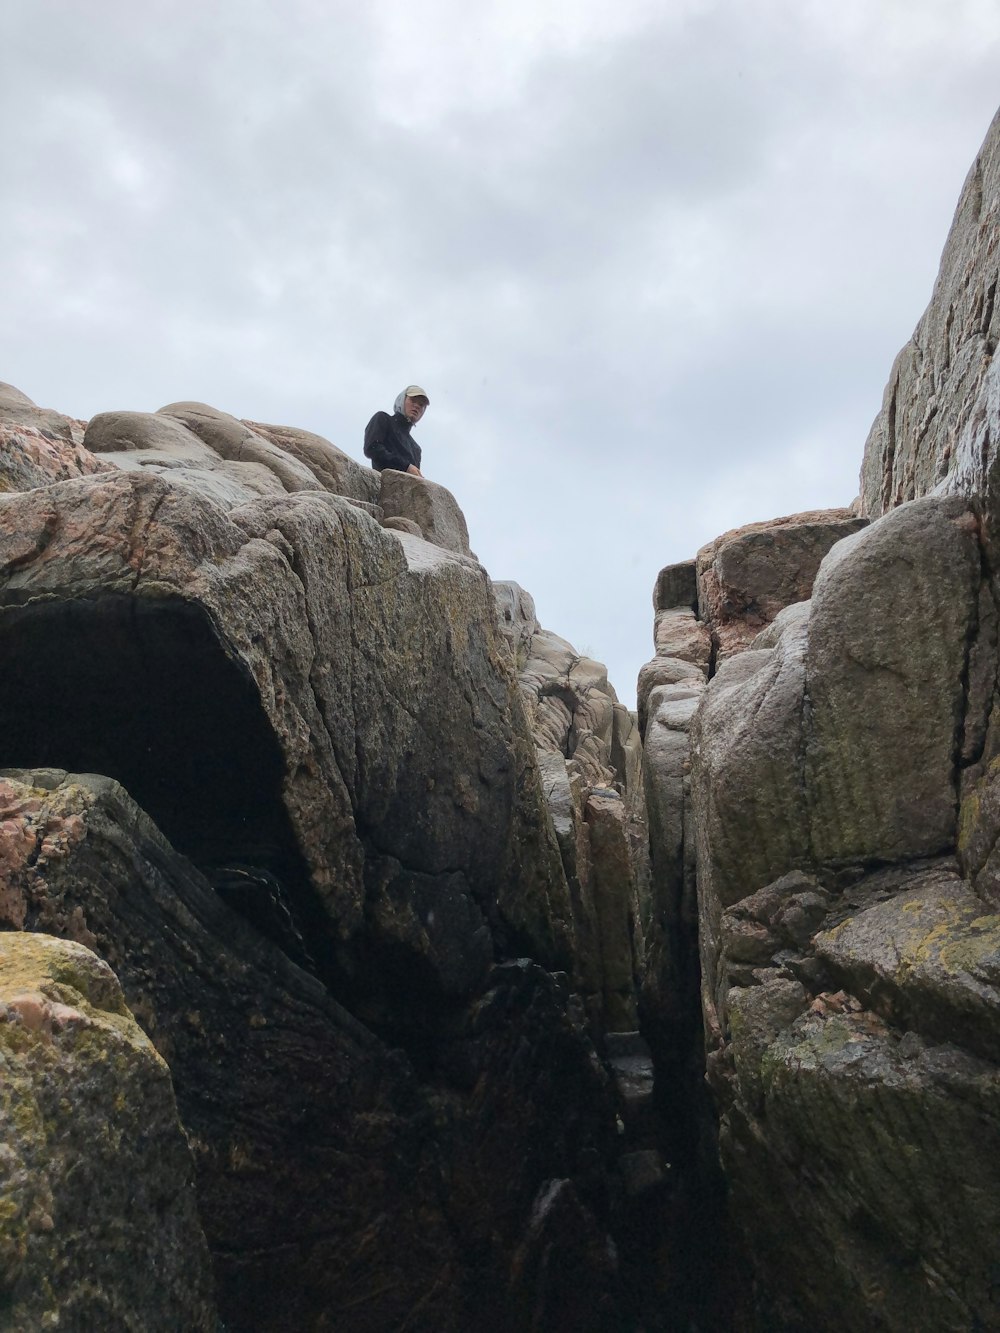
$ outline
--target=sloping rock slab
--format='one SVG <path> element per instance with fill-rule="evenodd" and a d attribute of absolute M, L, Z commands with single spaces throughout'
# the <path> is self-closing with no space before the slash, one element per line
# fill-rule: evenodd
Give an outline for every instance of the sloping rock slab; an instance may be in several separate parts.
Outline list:
<path fill-rule="evenodd" d="M 322 437 L 309 431 L 291 427 L 259 423 L 247 420 L 243 424 L 305 464 L 327 489 L 332 492 L 375 506 L 380 504 L 380 479 L 378 473 L 362 466 L 344 452 Z"/>
<path fill-rule="evenodd" d="M 35 426 L 12 424 L 0 420 L 0 493 L 11 491 L 24 491 L 66 480 L 110 470 L 108 464 L 96 458 L 84 447 Z"/>
<path fill-rule="evenodd" d="M 192 1159 L 179 1122 L 168 1068 L 127 1010 L 119 983 L 109 967 L 81 944 L 40 934 L 0 933 L 0 1259 L 0 1322 L 8 1329 L 141 1329 L 162 1333 L 181 1328 L 216 1333 L 209 1254 L 196 1211 Z"/>

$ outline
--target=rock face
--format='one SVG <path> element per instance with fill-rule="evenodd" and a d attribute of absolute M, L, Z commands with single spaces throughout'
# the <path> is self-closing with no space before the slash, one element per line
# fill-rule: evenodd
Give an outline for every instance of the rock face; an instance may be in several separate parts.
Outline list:
<path fill-rule="evenodd" d="M 866 521 L 847 510 L 828 510 L 802 513 L 764 523 L 755 523 L 725 534 L 702 548 L 697 557 L 697 608 L 700 619 L 711 626 L 713 656 L 718 662 L 742 650 L 788 606 L 809 598 L 821 561 L 834 544 L 865 526 Z"/>
<path fill-rule="evenodd" d="M 696 837 L 702 996 L 709 1074 L 721 1117 L 720 1142 L 735 1215 L 754 1259 L 759 1326 L 771 1328 L 991 1328 L 1000 1325 L 994 1246 L 1000 1101 L 999 914 L 994 846 L 1000 825 L 996 696 L 998 666 L 993 358 L 1000 128 L 996 122 L 965 187 L 930 308 L 897 363 L 866 452 L 862 481 L 863 511 L 879 520 L 829 546 L 805 600 L 785 606 L 752 638 L 745 597 L 737 634 L 723 628 L 718 599 L 699 590 L 701 612 L 715 618 L 716 668 L 692 727 L 691 821 Z M 725 538 L 708 549 L 716 569 Z"/>
<path fill-rule="evenodd" d="M 651 925 L 648 885 L 648 843 L 640 741 L 633 715 L 619 702 L 602 665 L 578 654 L 569 643 L 539 626 L 531 597 L 515 583 L 494 584 L 500 622 L 513 654 L 572 901 L 574 956 L 579 982 L 597 1026 L 625 1032 L 637 1027 L 636 986 L 644 966 L 644 938 Z"/>
<path fill-rule="evenodd" d="M 874 423 L 865 448 L 860 484 L 863 512 L 874 517 L 903 502 L 926 494 L 940 484 L 969 494 L 996 497 L 997 444 L 1000 439 L 1000 401 L 995 353 L 1000 326 L 996 297 L 1000 263 L 1000 115 L 994 121 L 967 178 L 946 244 L 932 298 L 912 337 L 896 358 L 878 417 Z"/>
<path fill-rule="evenodd" d="M 407 477 L 385 516 L 392 474 L 372 475 L 316 437 L 183 403 L 153 414 L 105 413 L 89 422 L 83 446 L 70 433 L 51 441 L 60 466 L 28 475 L 0 500 L 0 787 L 0 928 L 62 937 L 92 949 L 116 971 L 130 1009 L 169 1065 L 195 1164 L 198 1210 L 212 1256 L 221 1322 L 230 1330 L 346 1327 L 359 1330 L 560 1327 L 607 1329 L 626 1296 L 611 1231 L 622 1223 L 618 1088 L 593 1047 L 607 1026 L 634 1024 L 632 924 L 638 920 L 645 844 L 640 758 L 634 725 L 596 664 L 545 664 L 573 693 L 568 727 L 548 740 L 568 790 L 570 763 L 583 801 L 572 813 L 586 871 L 586 906 L 550 814 L 550 784 L 497 616 L 492 588 L 442 487 L 420 498 Z"/>
<path fill-rule="evenodd" d="M 514 1252 L 529 1246 L 535 1197 L 549 1179 L 563 1179 L 594 1229 L 603 1186 L 599 1167 L 614 1134 L 608 1083 L 554 981 L 529 963 L 493 968 L 474 1005 L 450 1023 L 446 1040 L 423 1044 L 424 1083 L 402 1051 L 392 1051 L 334 1000 L 326 988 L 226 904 L 198 870 L 171 848 L 148 818 L 113 780 L 48 771 L 7 774 L 1 785 L 6 887 L 2 925 L 83 939 L 117 970 L 131 1006 L 172 1068 L 181 1115 L 194 1149 L 201 1214 L 215 1259 L 220 1308 L 228 1328 L 391 1327 L 422 1310 L 420 1328 L 462 1329 L 478 1299 L 492 1300 L 500 1328 L 519 1299 L 512 1273 Z"/>
<path fill-rule="evenodd" d="M 698 842 L 698 886 L 703 997 L 711 1079 L 722 1110 L 723 1159 L 764 1288 L 768 1318 L 783 1326 L 986 1327 L 995 1322 L 986 1249 L 973 1250 L 960 1224 L 913 1226 L 939 1194 L 964 1198 L 979 1227 L 993 1224 L 989 1206 L 979 1215 L 968 1201 L 979 1186 L 974 1159 L 955 1152 L 942 1162 L 931 1146 L 942 1133 L 950 1143 L 971 1114 L 987 1136 L 999 1131 L 990 1043 L 976 1034 L 1000 1023 L 987 960 L 1000 921 L 957 870 L 960 795 L 980 765 L 992 692 L 968 687 L 981 642 L 995 650 L 995 630 L 980 609 L 988 598 L 978 513 L 971 503 L 954 495 L 916 500 L 835 546 L 821 566 L 810 603 L 764 641 L 726 662 L 710 683 L 693 731 L 693 803 Z M 900 1175 L 899 1159 L 938 1157 L 917 1175 Z"/>
<path fill-rule="evenodd" d="M 197 1218 L 191 1158 L 180 1126 L 168 1069 L 130 1014 L 112 970 L 83 945 L 38 934 L 0 934 L 0 1211 L 0 1290 L 5 1328 L 119 1328 L 216 1330 L 208 1250 Z M 50 856 L 60 840 L 71 842 L 81 831 L 65 823 L 48 830 Z M 5 818 L 11 816 L 12 784 L 0 782 Z M 12 884 L 5 877 L 3 894 L 9 899 Z"/>

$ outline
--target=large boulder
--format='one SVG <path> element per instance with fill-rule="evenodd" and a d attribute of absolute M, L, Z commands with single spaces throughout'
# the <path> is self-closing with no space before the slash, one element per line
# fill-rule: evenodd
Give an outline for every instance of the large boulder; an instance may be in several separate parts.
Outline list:
<path fill-rule="evenodd" d="M 977 506 L 958 496 L 929 496 L 901 507 L 832 547 L 819 569 L 810 601 L 790 608 L 710 681 L 694 725 L 693 775 L 704 1018 L 710 1078 L 721 1113 L 721 1145 L 735 1210 L 760 1275 L 761 1319 L 770 1327 L 989 1327 L 995 1320 L 987 1245 L 966 1245 L 962 1225 L 982 1234 L 994 1226 L 991 1187 L 979 1194 L 976 1153 L 935 1154 L 933 1143 L 969 1133 L 975 1120 L 988 1142 L 1000 1132 L 999 1074 L 993 1063 L 1000 1051 L 996 917 L 955 865 L 962 803 L 967 863 L 984 868 L 994 819 L 991 766 L 983 760 L 992 709 L 992 676 L 979 657 L 997 659 Z M 899 1173 L 900 1153 L 912 1160 L 936 1159 L 916 1173 Z M 950 1211 L 952 1198 L 964 1198 L 971 1224 Z M 945 1224 L 920 1224 L 938 1207 Z"/>
<path fill-rule="evenodd" d="M 390 469 L 380 473 L 379 503 L 386 518 L 402 518 L 416 524 L 425 539 L 438 547 L 462 555 L 471 556 L 468 530 L 464 516 L 451 492 L 438 483 Z"/>
<path fill-rule="evenodd" d="M 822 560 L 837 542 L 864 527 L 867 521 L 844 508 L 796 514 L 766 522 L 754 523 L 726 533 L 700 549 L 697 558 L 697 609 L 700 620 L 710 626 L 714 655 L 721 661 L 744 649 L 786 606 L 808 599 Z"/>
<path fill-rule="evenodd" d="M 8 1328 L 195 1330 L 213 1333 L 217 1326 L 208 1251 L 196 1211 L 191 1153 L 180 1126 L 168 1067 L 128 1011 L 114 972 L 84 945 L 39 934 L 0 934 L 0 1281 L 3 1325 Z M 2 782 L 4 845 L 11 839 L 11 784 Z"/>

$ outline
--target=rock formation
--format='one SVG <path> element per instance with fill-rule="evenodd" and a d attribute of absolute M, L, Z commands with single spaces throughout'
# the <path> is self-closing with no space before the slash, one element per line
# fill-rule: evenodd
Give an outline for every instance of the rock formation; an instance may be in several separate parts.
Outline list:
<path fill-rule="evenodd" d="M 639 673 L 637 715 L 621 706 L 603 668 L 542 627 L 523 588 L 491 581 L 471 551 L 464 516 L 446 489 L 399 473 L 373 473 L 312 432 L 243 420 L 194 402 L 75 421 L 0 385 L 0 1219 L 0 1321 L 12 1327 L 98 1327 L 453 1331 L 976 1329 L 1000 1328 L 1000 779 L 999 394 L 994 366 L 1000 184 L 1000 119 L 967 180 L 931 304 L 896 364 L 865 453 L 858 503 L 747 525 L 660 572 L 654 590 L 654 657 Z"/>
<path fill-rule="evenodd" d="M 664 570 L 655 592 L 657 657 L 640 680 L 649 788 L 672 793 L 651 828 L 654 896 L 683 922 L 692 900 L 690 858 L 696 863 L 701 992 L 708 1072 L 720 1117 L 720 1146 L 733 1212 L 751 1256 L 757 1328 L 967 1329 L 1000 1327 L 996 1263 L 1000 1067 L 1000 920 L 994 847 L 1000 822 L 997 782 L 996 400 L 994 362 L 1000 138 L 997 121 L 966 184 L 930 308 L 897 361 L 864 457 L 861 506 L 869 527 L 842 511 L 783 520 L 720 539 L 701 552 L 692 578 Z M 687 774 L 677 700 L 681 657 L 711 674 L 691 725 Z M 802 573 L 788 568 L 794 550 L 807 556 Z"/>
<path fill-rule="evenodd" d="M 176 404 L 155 414 L 106 413 L 66 428 L 10 390 L 11 417 L 2 422 L 6 492 L 0 499 L 0 761 L 6 764 L 0 925 L 84 944 L 115 970 L 130 1009 L 169 1066 L 192 1154 L 201 1224 L 211 1250 L 219 1312 L 228 1329 L 419 1328 L 516 1327 L 607 1328 L 624 1296 L 610 1233 L 628 1213 L 621 1153 L 637 1145 L 615 1125 L 624 1094 L 595 1050 L 607 1028 L 635 1027 L 632 939 L 645 854 L 640 757 L 633 724 L 596 664 L 566 668 L 576 691 L 577 866 L 550 818 L 551 780 L 539 762 L 567 739 L 532 732 L 488 576 L 469 551 L 464 518 L 444 488 L 363 469 L 316 435 L 239 421 L 200 404 Z"/>

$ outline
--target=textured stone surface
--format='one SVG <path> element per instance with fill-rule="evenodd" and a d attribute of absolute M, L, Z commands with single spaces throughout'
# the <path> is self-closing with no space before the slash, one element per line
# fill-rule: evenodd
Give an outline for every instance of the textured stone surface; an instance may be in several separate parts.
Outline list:
<path fill-rule="evenodd" d="M 287 448 L 278 446 L 242 421 L 203 403 L 191 402 L 176 402 L 159 409 L 158 415 L 179 421 L 222 458 L 231 462 L 256 464 L 271 472 L 283 490 L 290 493 L 321 489 L 321 483 L 312 470 Z"/>
<path fill-rule="evenodd" d="M 149 475 L 119 473 L 0 499 L 0 646 L 4 756 L 9 764 L 65 763 L 118 777 L 156 818 L 175 845 L 207 869 L 244 862 L 278 878 L 315 935 L 325 971 L 373 1014 L 392 1006 L 397 974 L 420 978 L 426 1003 L 456 983 L 441 940 L 385 915 L 411 888 L 418 901 L 436 879 L 450 902 L 465 900 L 448 918 L 473 940 L 485 919 L 496 950 L 528 953 L 554 967 L 569 963 L 573 914 L 516 684 L 494 627 L 490 588 L 481 567 L 404 534 L 389 535 L 348 501 L 319 491 L 265 501 L 231 512 Z M 59 686 L 63 653 L 77 661 L 71 698 Z M 55 635 L 61 656 L 46 651 Z"/>
<path fill-rule="evenodd" d="M 677 684 L 701 690 L 706 680 L 704 669 L 676 658 L 657 657 L 640 667 L 637 684 L 637 715 L 640 732 L 645 740 L 649 715 L 650 694 L 660 686 Z"/>
<path fill-rule="evenodd" d="M 10 424 L 0 421 L 0 492 L 23 491 L 61 481 L 109 470 L 109 465 L 95 457 L 80 445 L 54 437 L 49 432 L 33 426 Z"/>
<path fill-rule="evenodd" d="M 1000 441 L 1000 397 L 994 353 L 1000 330 L 1000 312 L 996 300 L 1000 253 L 1000 115 L 994 121 L 965 182 L 946 244 L 932 298 L 912 337 L 894 362 L 881 408 L 867 441 L 861 473 L 861 496 L 865 513 L 875 517 L 942 484 L 967 494 L 996 495 L 997 446 Z"/>
<path fill-rule="evenodd" d="M 376 506 L 380 503 L 380 475 L 369 468 L 364 467 L 324 438 L 309 431 L 283 426 L 243 421 L 248 428 L 290 454 L 307 466 L 328 491 Z"/>
<path fill-rule="evenodd" d="M 581 655 L 566 641 L 539 626 L 531 597 L 513 582 L 494 584 L 498 619 L 516 666 L 527 715 L 538 752 L 548 806 L 559 845 L 573 906 L 574 976 L 584 995 L 592 1018 L 599 1025 L 623 1030 L 636 1026 L 635 983 L 643 969 L 645 931 L 649 928 L 648 847 L 641 739 L 633 715 L 619 703 L 602 664 Z"/>
<path fill-rule="evenodd" d="M 53 410 L 39 407 L 25 394 L 10 384 L 0 383 L 0 426 L 8 428 L 26 427 L 37 431 L 50 440 L 59 440 L 71 445 L 81 445 L 83 438 L 84 422 Z"/>
<path fill-rule="evenodd" d="M 667 610 L 680 607 L 685 607 L 693 610 L 697 609 L 698 593 L 696 560 L 691 560 L 673 564 L 665 567 L 659 572 L 653 591 L 653 601 L 654 611 Z"/>
<path fill-rule="evenodd" d="M 862 898 L 856 911 L 815 938 L 815 950 L 837 980 L 854 993 L 867 996 L 880 1013 L 903 1031 L 914 1029 L 933 1042 L 959 1039 L 965 1048 L 993 1062 L 1000 1058 L 1000 920 L 952 867 L 945 865 L 910 875 L 901 892 L 879 901 L 877 880 L 870 890 L 875 900 L 869 903 Z"/>
<path fill-rule="evenodd" d="M 216 1325 L 208 1250 L 197 1216 L 191 1156 L 179 1122 L 168 1068 L 129 1013 L 112 969 L 81 944 L 37 934 L 5 933 L 0 935 L 0 1297 L 3 1326 L 12 1329 L 191 1329 L 214 1333 Z M 12 814 L 9 783 L 0 783 L 5 829 Z"/>
<path fill-rule="evenodd" d="M 737 1062 L 751 1072 L 738 1079 L 738 1098 L 722 1121 L 722 1152 L 733 1186 L 733 1204 L 754 1249 L 764 1300 L 758 1326 L 785 1329 L 879 1328 L 889 1330 L 991 1328 L 997 1324 L 995 1249 L 1000 1179 L 1000 1077 L 996 1069 L 950 1044 L 925 1046 L 917 1037 L 888 1029 L 876 1016 L 843 994 L 820 998 L 799 1018 L 793 982 L 785 982 L 768 1013 L 748 1024 Z M 750 999 L 764 987 L 742 993 Z"/>
<path fill-rule="evenodd" d="M 811 829 L 813 853 L 821 861 L 932 855 L 955 845 L 959 753 L 956 741 L 964 725 L 969 644 L 976 628 L 981 565 L 977 518 L 960 498 L 929 498 L 894 511 L 876 525 L 839 545 L 824 564 L 815 587 L 809 621 L 807 671 L 811 710 L 806 752 L 806 781 L 813 810 Z"/>
<path fill-rule="evenodd" d="M 710 627 L 715 652 L 720 661 L 742 650 L 785 606 L 808 599 L 821 561 L 835 543 L 865 526 L 866 521 L 843 509 L 801 513 L 727 532 L 701 549 L 697 556 L 698 614 Z"/>
<path fill-rule="evenodd" d="M 445 487 L 428 480 L 392 470 L 386 470 L 380 474 L 381 480 L 379 502 L 386 518 L 405 518 L 415 523 L 427 541 L 446 550 L 462 555 L 470 556 L 469 536 L 465 518 L 454 497 Z"/>
<path fill-rule="evenodd" d="M 454 1009 L 440 1033 L 426 1026 L 418 1047 L 426 1084 L 402 1051 L 391 1049 L 352 1017 L 317 980 L 229 907 L 194 866 L 176 854 L 119 785 L 107 779 L 50 771 L 6 775 L 0 782 L 0 848 L 7 887 L 0 924 L 83 939 L 118 969 L 129 1005 L 171 1066 L 181 1115 L 196 1156 L 199 1207 L 215 1260 L 221 1316 L 230 1330 L 348 1327 L 374 1332 L 406 1323 L 460 1333 L 484 1302 L 490 1315 L 476 1326 L 508 1330 L 521 1300 L 516 1257 L 531 1240 L 534 1202 L 547 1179 L 570 1181 L 586 1228 L 602 1235 L 603 1175 L 617 1145 L 608 1080 L 555 980 L 528 962 L 494 968 L 466 1011 Z M 578 1242 L 552 1237 L 548 1263 L 574 1268 Z M 614 1292 L 613 1263 L 594 1281 L 607 1298 Z M 412 1003 L 404 987 L 398 1004 Z"/>
<path fill-rule="evenodd" d="M 180 421 L 169 415 L 120 411 L 100 413 L 89 421 L 84 438 L 85 446 L 106 463 L 127 471 L 138 471 L 161 476 L 172 485 L 183 487 L 228 509 L 248 503 L 262 496 L 285 494 L 285 486 L 272 469 L 250 453 L 244 458 L 223 456 Z"/>
<path fill-rule="evenodd" d="M 705 622 L 698 620 L 694 611 L 686 607 L 656 611 L 654 626 L 654 645 L 657 657 L 685 661 L 697 667 L 704 673 L 708 672 L 712 651 L 712 641 L 710 628 Z"/>

